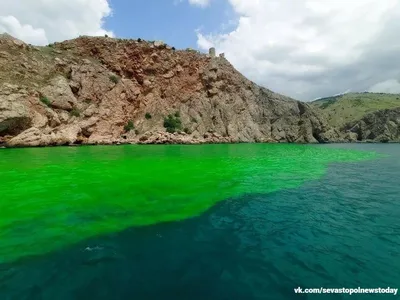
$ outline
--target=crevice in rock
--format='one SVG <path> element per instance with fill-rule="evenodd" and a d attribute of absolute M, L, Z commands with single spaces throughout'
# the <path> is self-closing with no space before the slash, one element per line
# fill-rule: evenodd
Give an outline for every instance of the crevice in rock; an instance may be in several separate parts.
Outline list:
<path fill-rule="evenodd" d="M 4 136 L 9 135 L 14 136 L 19 134 L 30 127 L 31 125 L 31 119 L 26 117 L 22 117 L 18 118 L 14 118 L 6 120 L 2 122 L 0 122 L 0 136 Z"/>
<path fill-rule="evenodd" d="M 306 109 L 305 104 L 304 104 L 300 102 L 297 103 L 298 105 L 300 116 L 301 116 L 305 113 Z"/>
<path fill-rule="evenodd" d="M 317 140 L 320 143 L 325 143 L 324 139 L 321 138 L 320 134 L 321 134 L 320 130 L 319 130 L 315 128 L 313 128 L 312 133 L 312 135 L 316 141 Z"/>

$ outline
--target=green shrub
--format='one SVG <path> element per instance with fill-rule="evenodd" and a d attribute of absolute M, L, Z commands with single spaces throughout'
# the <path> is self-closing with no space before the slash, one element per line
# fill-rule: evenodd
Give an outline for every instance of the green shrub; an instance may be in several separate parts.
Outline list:
<path fill-rule="evenodd" d="M 117 84 L 119 81 L 119 77 L 118 77 L 115 75 L 110 75 L 109 77 L 110 81 L 114 83 L 115 84 Z"/>
<path fill-rule="evenodd" d="M 134 129 L 135 127 L 132 120 L 130 120 L 124 127 L 125 132 L 128 132 Z"/>
<path fill-rule="evenodd" d="M 180 114 L 178 110 L 177 112 L 174 113 L 176 114 L 174 114 L 176 118 L 180 118 Z"/>
<path fill-rule="evenodd" d="M 50 100 L 45 96 L 41 96 L 40 99 L 41 102 L 48 106 L 52 105 L 51 104 Z"/>
<path fill-rule="evenodd" d="M 145 118 L 148 120 L 152 118 L 152 115 L 151 114 L 147 112 L 145 115 Z"/>
<path fill-rule="evenodd" d="M 189 128 L 185 127 L 184 130 L 185 133 L 187 134 L 191 134 L 191 130 L 190 132 Z"/>
<path fill-rule="evenodd" d="M 182 129 L 182 123 L 179 117 L 179 116 L 169 114 L 168 117 L 164 118 L 164 127 L 165 127 L 167 132 L 172 133 Z"/>
<path fill-rule="evenodd" d="M 74 108 L 70 111 L 70 115 L 75 117 L 79 117 L 80 115 L 80 111 L 76 108 Z"/>
<path fill-rule="evenodd" d="M 136 129 L 135 132 L 136 136 L 137 135 L 139 134 L 139 130 Z"/>

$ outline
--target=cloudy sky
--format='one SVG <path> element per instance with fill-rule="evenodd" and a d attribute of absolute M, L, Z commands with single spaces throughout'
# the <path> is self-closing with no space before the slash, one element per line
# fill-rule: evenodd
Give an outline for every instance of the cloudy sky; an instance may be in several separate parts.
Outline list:
<path fill-rule="evenodd" d="M 16 1 L 0 0 L 0 32 L 7 32 L 29 43 L 41 45 L 82 35 L 111 35 L 127 38 L 161 39 L 180 48 L 195 47 L 205 51 L 214 45 L 218 52 L 224 52 L 234 66 L 252 80 L 272 90 L 303 100 L 308 100 L 350 91 L 364 91 L 400 93 L 400 0 L 145 0 L 22 0 Z"/>

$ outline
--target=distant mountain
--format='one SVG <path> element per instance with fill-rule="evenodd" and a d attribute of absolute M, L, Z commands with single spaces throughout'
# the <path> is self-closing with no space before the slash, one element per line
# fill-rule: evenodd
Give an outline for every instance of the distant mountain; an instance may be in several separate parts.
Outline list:
<path fill-rule="evenodd" d="M 362 141 L 368 140 L 373 141 L 400 141 L 400 94 L 373 93 L 366 92 L 362 93 L 351 93 L 319 99 L 310 103 L 312 106 L 319 110 L 324 119 L 333 127 L 343 132 L 352 132 L 357 134 L 357 140 Z"/>
<path fill-rule="evenodd" d="M 349 122 L 358 120 L 368 114 L 379 110 L 400 107 L 400 94 L 371 93 L 365 92 L 363 93 L 351 93 L 335 96 L 318 99 L 318 100 L 311 102 L 311 105 L 324 111 L 326 117 L 329 124 L 336 127 L 343 125 Z"/>

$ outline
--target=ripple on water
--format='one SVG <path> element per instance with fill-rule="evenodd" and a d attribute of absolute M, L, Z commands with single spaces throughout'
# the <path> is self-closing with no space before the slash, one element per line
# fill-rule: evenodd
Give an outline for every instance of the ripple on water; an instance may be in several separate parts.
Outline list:
<path fill-rule="evenodd" d="M 131 188 L 137 185 L 119 181 L 95 172 L 105 182 L 115 184 L 108 188 L 104 186 L 99 194 L 84 186 L 84 179 L 78 181 L 70 191 L 90 193 L 93 199 L 83 205 L 78 205 L 84 198 L 60 199 L 70 209 L 60 216 L 40 214 L 45 219 L 36 219 L 32 226 L 43 230 L 37 238 L 43 241 L 56 237 L 56 246 L 51 253 L 0 265 L 0 299 L 128 299 L 134 296 L 139 299 L 230 299 L 294 299 L 294 287 L 358 287 L 397 287 L 400 272 L 399 241 L 400 227 L 397 220 L 400 211 L 398 178 L 400 170 L 400 153 L 395 145 L 388 145 L 386 157 L 366 161 L 339 163 L 334 162 L 360 157 L 349 152 L 344 156 L 341 151 L 306 152 L 306 148 L 267 148 L 246 149 L 245 153 L 269 155 L 269 159 L 275 162 L 287 152 L 296 151 L 301 157 L 301 170 L 285 165 L 285 170 L 292 170 L 297 179 L 287 184 L 284 173 L 278 174 L 274 183 L 272 174 L 280 172 L 266 164 L 265 175 L 249 176 L 255 169 L 259 169 L 260 159 L 255 167 L 247 162 L 237 162 L 232 167 L 219 162 L 227 149 L 215 150 L 202 174 L 208 178 L 206 186 L 193 184 L 183 191 L 191 197 L 185 198 L 177 193 L 181 185 L 189 183 L 189 175 L 180 182 L 171 181 L 172 192 L 165 206 L 154 211 L 151 203 L 135 201 Z M 30 251 L 17 250 L 18 246 L 32 246 L 35 250 L 47 252 L 22 236 L 32 218 L 24 215 L 23 220 L 13 230 L 22 232 L 13 245 L 19 255 Z M 148 170 L 156 166 L 162 158 L 163 148 L 157 148 L 152 156 L 162 155 L 155 162 L 143 165 L 145 176 L 140 179 L 142 183 L 151 184 Z M 132 158 L 119 167 L 117 158 L 112 153 L 113 163 L 126 174 L 137 162 Z M 147 213 L 153 222 L 151 226 L 131 226 L 136 221 L 150 221 L 134 214 Z M 228 180 L 233 168 L 235 185 L 214 184 L 211 178 Z M 164 214 L 172 215 L 178 222 L 160 223 Z M 102 195 L 119 195 L 110 201 L 90 202 L 102 200 Z M 196 178 L 199 179 L 201 161 L 195 161 Z M 124 195 L 131 201 L 118 201 L 117 209 L 112 203 Z M 152 199 L 160 199 L 164 193 L 155 191 Z M 11 196 L 22 195 L 8 186 Z M 215 194 L 230 199 L 215 205 L 220 199 Z M 12 241 L 10 236 L 1 232 L 8 244 Z M 58 181 L 54 180 L 45 186 L 50 188 Z M 188 161 L 183 170 L 192 170 Z M 197 204 L 187 206 L 187 198 Z M 147 193 L 152 189 L 143 188 L 140 192 Z M 162 181 L 158 181 L 156 186 L 165 187 Z M 305 157 L 311 160 L 306 169 Z M 116 194 L 111 191 L 115 188 L 122 189 Z M 256 186 L 250 191 L 250 180 Z M 195 158 L 203 152 L 190 154 Z M 132 214 L 124 214 L 133 207 Z M 42 203 L 51 203 L 47 197 Z M 57 195 L 55 185 L 51 191 Z M 183 208 L 184 214 L 176 213 Z M 7 212 L 16 212 L 9 207 Z M 60 184 L 65 183 L 61 175 Z M 187 218 L 190 214 L 198 217 Z M 169 175 L 162 180 L 171 179 Z"/>

